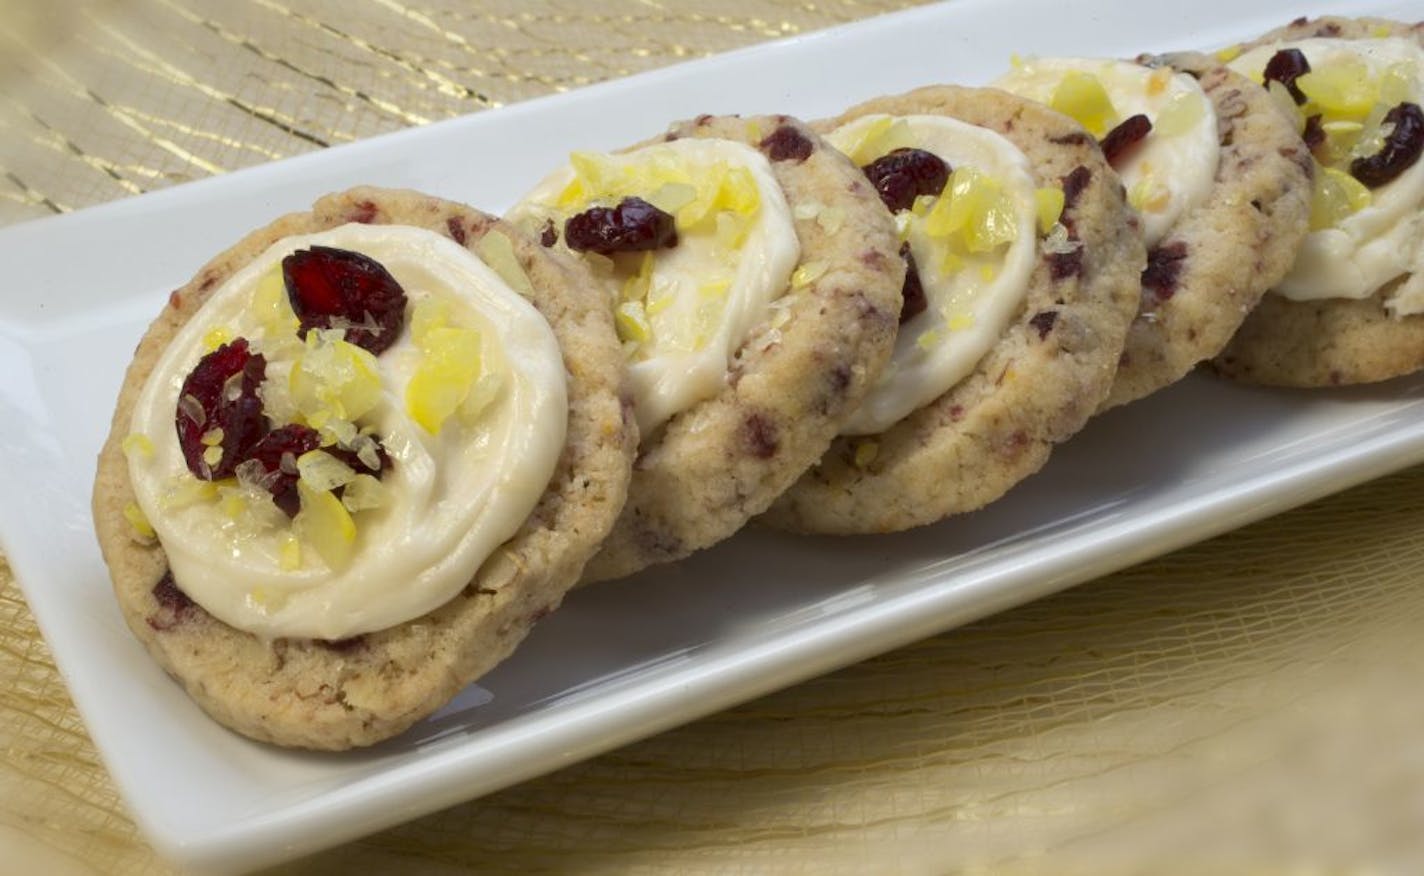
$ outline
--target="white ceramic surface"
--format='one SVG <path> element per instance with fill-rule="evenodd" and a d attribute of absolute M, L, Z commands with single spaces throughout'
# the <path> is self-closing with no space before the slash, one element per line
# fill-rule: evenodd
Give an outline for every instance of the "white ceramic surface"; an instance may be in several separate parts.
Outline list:
<path fill-rule="evenodd" d="M 1046 470 L 983 512 L 903 535 L 833 540 L 748 532 L 688 562 L 575 593 L 508 662 L 405 736 L 367 751 L 334 756 L 286 752 L 245 741 L 213 723 L 150 661 L 122 625 L 92 533 L 88 501 L 93 469 L 125 363 L 147 322 L 196 267 L 247 231 L 326 192 L 359 183 L 411 187 L 501 210 L 573 148 L 612 147 L 653 134 L 669 120 L 701 113 L 783 111 L 814 118 L 868 97 L 938 81 L 981 83 L 1001 72 L 1011 53 L 1113 54 L 1221 45 L 1301 15 L 1342 9 L 1342 3 L 1212 0 L 1162 5 L 1125 0 L 955 1 L 385 137 L 0 231 L 6 290 L 0 312 L 0 541 L 106 763 L 146 834 L 163 854 L 190 867 L 230 871 L 274 863 L 506 786 L 788 684 L 1046 594 L 1424 459 L 1424 378 L 1313 394 L 1245 388 L 1200 377 L 1099 419 L 1058 453 Z M 1419 5 L 1366 2 L 1348 11 L 1420 18 Z"/>

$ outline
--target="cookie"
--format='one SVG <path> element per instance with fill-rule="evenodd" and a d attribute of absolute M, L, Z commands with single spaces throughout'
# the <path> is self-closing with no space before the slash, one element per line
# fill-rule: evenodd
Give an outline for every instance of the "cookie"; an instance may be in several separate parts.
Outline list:
<path fill-rule="evenodd" d="M 1139 58 L 1137 62 L 1054 59 L 1024 61 L 997 84 L 1063 108 L 1096 130 L 1127 188 L 1130 202 L 1143 216 L 1148 256 L 1138 313 L 1130 329 L 1117 376 L 1103 410 L 1140 398 L 1183 378 L 1197 364 L 1219 353 L 1266 291 L 1286 274 L 1306 231 L 1310 189 L 1310 164 L 1290 120 L 1282 115 L 1264 89 L 1204 54 L 1183 53 Z"/>
<path fill-rule="evenodd" d="M 508 655 L 538 619 L 556 608 L 615 519 L 626 493 L 636 433 L 624 413 L 622 358 L 609 314 L 587 291 L 591 281 L 583 267 L 545 250 L 513 228 L 473 209 L 412 192 L 361 188 L 319 199 L 310 212 L 284 216 L 215 258 L 177 292 L 140 342 L 121 389 L 110 435 L 99 456 L 92 506 L 97 534 L 126 623 L 153 656 L 213 718 L 244 735 L 280 745 L 332 750 L 372 744 L 407 729 Z M 464 491 L 488 497 L 494 489 L 517 497 L 468 508 Z M 246 574 L 226 574 L 228 562 L 245 564 Z M 529 438 L 535 422 L 550 439 Z M 161 427 L 147 428 L 152 409 Z"/>
<path fill-rule="evenodd" d="M 1293 70 L 1289 53 L 1281 57 L 1271 86 L 1282 105 L 1291 108 L 1315 159 L 1316 181 L 1309 233 L 1291 270 L 1253 312 L 1212 365 L 1219 374 L 1248 383 L 1308 387 L 1377 382 L 1424 368 L 1424 259 L 1424 164 L 1417 161 L 1423 136 L 1424 56 L 1420 51 L 1424 28 L 1380 19 L 1326 17 L 1297 20 L 1254 41 L 1222 51 L 1232 67 L 1260 79 L 1281 49 L 1296 49 L 1310 70 Z M 1382 129 L 1415 132 L 1389 148 L 1387 161 Z M 1407 119 L 1389 115 L 1408 103 Z"/>
<path fill-rule="evenodd" d="M 763 519 L 775 526 L 795 531 L 851 534 L 902 530 L 979 508 L 1043 466 L 1055 444 L 1077 432 L 1107 394 L 1137 302 L 1138 279 L 1146 259 L 1136 218 L 1126 205 L 1123 189 L 1095 141 L 1077 122 L 1035 103 L 998 90 L 935 86 L 863 103 L 818 127 L 829 132 L 870 116 L 947 118 L 992 131 L 1015 148 L 1034 188 L 1030 196 L 1046 207 L 1037 227 L 1028 225 L 1027 275 L 988 351 L 971 363 L 968 375 L 878 433 L 839 437 L 820 461 L 777 501 Z M 930 223 L 943 203 L 949 227 L 955 227 L 955 202 L 981 205 L 965 226 L 991 233 L 1004 207 L 989 184 L 975 184 L 971 164 L 962 176 L 956 167 L 948 184 L 950 198 L 923 200 L 916 195 L 908 212 L 924 211 L 923 222 Z M 943 326 L 905 323 L 902 344 L 922 346 L 926 332 L 950 332 L 930 339 L 932 348 L 961 328 L 976 325 L 973 314 L 958 314 L 952 304 L 940 314 Z M 948 270 L 951 252 L 918 270 Z M 906 358 L 901 367 L 913 367 L 916 359 Z"/>
<path fill-rule="evenodd" d="M 823 452 L 879 374 L 894 343 L 904 269 L 890 217 L 864 175 L 802 123 L 787 117 L 701 117 L 672 126 L 663 138 L 614 156 L 576 155 L 511 212 L 511 220 L 539 233 L 554 248 L 574 247 L 602 271 L 630 359 L 641 438 L 627 505 L 598 555 L 589 564 L 585 580 L 611 579 L 682 557 L 730 536 L 792 484 Z M 685 338 L 703 319 L 702 302 L 710 302 L 706 330 L 724 346 Z M 725 313 L 740 312 L 744 328 L 723 332 Z M 699 375 L 694 384 L 676 383 L 666 376 L 673 370 Z M 599 242 L 625 239 L 646 248 L 622 251 Z M 761 289 L 760 299 L 743 307 L 743 288 Z M 742 282 L 749 264 L 763 280 Z M 596 219 L 603 239 L 589 231 Z"/>

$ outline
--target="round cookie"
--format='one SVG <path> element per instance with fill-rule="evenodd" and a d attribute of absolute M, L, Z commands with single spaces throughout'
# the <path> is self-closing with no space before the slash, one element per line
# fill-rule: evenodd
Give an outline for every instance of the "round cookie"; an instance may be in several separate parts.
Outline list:
<path fill-rule="evenodd" d="M 1218 373 L 1241 382 L 1294 387 L 1313 387 L 1378 382 L 1424 369 L 1424 315 L 1393 316 L 1385 303 L 1400 285 L 1409 281 L 1414 274 L 1405 274 L 1363 299 L 1340 298 L 1300 301 L 1268 293 L 1211 365 Z M 1245 50 L 1261 45 L 1319 37 L 1354 39 L 1403 36 L 1424 44 L 1424 24 L 1411 25 L 1377 18 L 1346 18 L 1329 16 L 1316 19 L 1300 18 L 1238 48 Z"/>
<path fill-rule="evenodd" d="M 1281 113 L 1266 90 L 1209 57 L 1194 52 L 1139 58 L 1148 66 L 1167 66 L 1196 78 L 1215 109 L 1222 148 L 1213 184 L 1205 200 L 1174 223 L 1161 240 L 1149 250 L 1141 287 L 1141 305 L 1129 331 L 1119 370 L 1102 410 L 1141 398 L 1182 378 L 1199 363 L 1219 354 L 1264 295 L 1289 269 L 1307 229 L 1312 165 L 1291 120 Z"/>
<path fill-rule="evenodd" d="M 930 523 L 986 504 L 1044 465 L 1054 445 L 1079 431 L 1107 393 L 1138 298 L 1138 280 L 1145 258 L 1136 218 L 1126 205 L 1123 190 L 1094 139 L 1075 122 L 1040 105 L 998 90 L 935 86 L 864 103 L 818 126 L 827 131 L 866 114 L 941 114 L 989 129 L 1008 139 L 1028 157 L 1037 185 L 1064 188 L 1062 223 L 1079 246 L 1067 252 L 1037 251 L 1025 298 L 995 347 L 978 362 L 972 374 L 937 398 L 873 438 L 839 437 L 821 459 L 762 518 L 776 527 L 797 531 L 845 534 L 894 531 Z"/>
<path fill-rule="evenodd" d="M 705 116 L 673 125 L 662 139 L 713 138 L 746 143 L 765 154 L 790 207 L 819 207 L 794 213 L 800 266 L 817 265 L 815 278 L 791 288 L 777 303 L 781 316 L 767 315 L 736 352 L 719 393 L 675 415 L 653 433 L 642 436 L 626 506 L 600 552 L 588 563 L 585 582 L 622 577 L 651 565 L 676 560 L 725 539 L 766 508 L 820 456 L 878 376 L 894 345 L 904 272 L 892 221 L 871 185 L 851 163 L 800 122 L 785 116 L 739 118 Z M 838 216 L 836 223 L 818 221 L 818 213 Z"/>
<path fill-rule="evenodd" d="M 96 531 L 125 620 L 152 655 L 214 719 L 251 738 L 283 745 L 330 751 L 371 744 L 404 731 L 507 656 L 537 620 L 556 608 L 613 522 L 626 494 L 636 431 L 625 416 L 621 354 L 609 314 L 585 293 L 591 281 L 583 267 L 546 251 L 512 227 L 467 207 L 412 192 L 359 188 L 317 200 L 311 212 L 288 215 L 251 234 L 207 264 L 189 284 L 176 291 L 140 342 L 121 389 L 111 431 L 99 457 L 93 500 Z M 129 427 L 129 414 L 165 346 L 225 280 L 282 238 L 335 228 L 350 222 L 412 226 L 434 231 L 472 250 L 494 228 L 506 235 L 533 289 L 526 297 L 549 323 L 561 347 L 568 387 L 567 438 L 553 476 L 528 518 L 452 600 L 414 620 L 340 641 L 259 637 L 224 624 L 186 596 L 170 572 L 162 544 L 136 536 L 124 513 L 136 498 L 122 444 Z"/>

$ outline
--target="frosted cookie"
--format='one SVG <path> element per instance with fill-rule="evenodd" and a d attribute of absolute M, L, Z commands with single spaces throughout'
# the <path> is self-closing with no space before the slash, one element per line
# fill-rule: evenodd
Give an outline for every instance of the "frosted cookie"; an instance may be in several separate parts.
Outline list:
<path fill-rule="evenodd" d="M 1315 161 L 1315 184 L 1311 204 L 1309 233 L 1290 272 L 1272 290 L 1213 364 L 1219 372 L 1242 381 L 1289 386 L 1315 386 L 1375 382 L 1424 368 L 1424 229 L 1424 163 L 1417 161 L 1424 143 L 1424 29 L 1379 19 L 1300 19 L 1249 44 L 1222 51 L 1232 67 L 1267 86 L 1295 119 Z"/>
<path fill-rule="evenodd" d="M 1277 111 L 1265 90 L 1207 56 L 1185 53 L 1127 61 L 1078 59 L 1027 59 L 994 84 L 1046 104 L 1077 119 L 1101 142 L 1109 161 L 1122 177 L 1130 204 L 1140 212 L 1149 261 L 1142 276 L 1140 308 L 1130 330 L 1117 377 L 1103 408 L 1129 402 L 1179 380 L 1197 364 L 1218 354 L 1264 293 L 1285 274 L 1305 233 L 1310 189 L 1309 163 L 1294 129 Z"/>
<path fill-rule="evenodd" d="M 904 269 L 890 216 L 863 174 L 801 123 L 786 117 L 704 117 L 674 125 L 663 139 L 612 155 L 576 153 L 509 214 L 513 222 L 543 235 L 546 246 L 579 253 L 592 265 L 615 312 L 630 370 L 641 440 L 627 507 L 585 576 L 589 580 L 618 577 L 722 541 L 763 509 L 821 455 L 882 369 L 893 347 Z"/>
<path fill-rule="evenodd" d="M 318 200 L 311 212 L 284 216 L 215 258 L 181 289 L 145 334 L 125 377 L 108 440 L 100 453 L 93 502 L 96 530 L 126 622 L 155 658 L 214 719 L 254 739 L 314 749 L 341 749 L 373 743 L 403 731 L 504 658 L 538 619 L 556 607 L 612 524 L 625 497 L 636 433 L 621 407 L 622 362 L 611 318 L 588 294 L 588 273 L 491 216 L 412 192 L 358 189 Z"/>
<path fill-rule="evenodd" d="M 916 273 L 906 283 L 904 316 L 891 365 L 829 451 L 764 516 L 771 524 L 799 532 L 856 533 L 901 530 L 981 507 L 1042 466 L 1054 445 L 1078 431 L 1107 394 L 1136 304 L 1144 251 L 1133 213 L 1094 139 L 1069 118 L 1002 91 L 939 86 L 867 102 L 822 125 L 829 138 L 872 178 L 895 215 L 905 254 Z"/>

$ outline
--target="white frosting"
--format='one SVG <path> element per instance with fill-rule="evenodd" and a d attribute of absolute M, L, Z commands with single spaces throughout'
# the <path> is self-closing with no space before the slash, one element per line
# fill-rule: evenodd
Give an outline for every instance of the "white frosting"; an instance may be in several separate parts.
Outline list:
<path fill-rule="evenodd" d="M 677 246 L 655 250 L 649 301 L 666 302 L 665 308 L 648 308 L 652 339 L 628 348 L 631 354 L 629 370 L 639 428 L 645 436 L 672 416 L 718 394 L 724 386 L 731 358 L 768 314 L 768 305 L 785 292 L 801 254 L 791 211 L 766 157 L 748 145 L 728 140 L 687 138 L 649 146 L 627 153 L 599 156 L 613 167 L 674 166 L 694 179 L 719 163 L 749 170 L 760 195 L 760 207 L 741 247 L 730 251 L 711 230 L 689 233 L 680 229 Z M 541 181 L 509 214 L 511 220 L 536 232 L 551 217 L 560 230 L 567 216 L 554 207 L 562 190 L 576 177 L 573 168 L 565 165 Z M 616 304 L 627 274 L 600 272 L 611 301 Z M 704 288 L 726 282 L 726 293 L 707 294 Z M 572 210 L 579 213 L 591 205 L 583 204 Z M 638 195 L 649 200 L 652 191 Z"/>
<path fill-rule="evenodd" d="M 1035 261 L 1036 244 L 1035 184 L 1027 157 L 1009 141 L 992 131 L 938 115 L 900 116 L 901 132 L 885 149 L 910 146 L 932 152 L 954 168 L 976 168 L 1001 185 L 1013 204 L 1017 238 L 993 252 L 965 258 L 961 269 L 942 273 L 945 249 L 926 234 L 918 217 L 909 221 L 907 238 L 918 267 L 928 307 L 901 325 L 892 358 L 875 387 L 843 429 L 844 434 L 879 434 L 918 408 L 940 396 L 973 371 L 979 360 L 994 346 L 1023 300 Z M 833 131 L 827 139 L 839 149 L 848 150 L 872 127 L 884 124 L 885 115 L 866 115 Z M 984 279 L 985 268 L 992 272 L 992 279 Z"/>
<path fill-rule="evenodd" d="M 339 639 L 400 624 L 442 605 L 466 586 L 486 559 L 524 523 L 549 481 L 564 444 L 567 412 L 565 373 L 556 337 L 539 312 L 468 250 L 431 231 L 402 226 L 352 224 L 316 234 L 295 236 L 279 241 L 223 284 L 168 345 L 137 400 L 130 430 L 146 435 L 155 447 L 152 454 L 130 453 L 130 472 L 140 507 L 157 532 L 179 587 L 208 611 L 230 625 L 259 635 Z M 384 265 L 405 289 L 409 300 L 406 323 L 396 344 L 376 358 L 382 385 L 381 401 L 360 423 L 374 427 L 393 461 L 381 478 L 387 497 L 382 506 L 353 514 L 357 530 L 353 559 L 341 569 L 329 569 L 315 549 L 302 543 L 300 567 L 283 569 L 282 546 L 294 529 L 279 511 L 270 526 L 239 525 L 211 501 L 174 509 L 164 496 L 182 479 L 197 482 L 185 466 L 173 423 L 180 386 L 205 351 L 204 335 L 219 326 L 235 337 L 245 337 L 267 357 L 267 384 L 285 385 L 301 345 L 269 337 L 251 305 L 259 280 L 287 254 L 315 244 L 362 252 Z M 503 392 L 478 419 L 468 423 L 452 416 L 435 436 L 407 417 L 404 392 L 422 354 L 411 341 L 410 308 L 432 295 L 452 303 L 457 323 L 481 331 L 485 361 L 501 362 L 506 370 Z"/>
<path fill-rule="evenodd" d="M 1409 272 L 1416 275 L 1391 293 L 1385 304 L 1399 315 L 1424 313 L 1424 219 L 1419 212 L 1424 200 L 1424 161 L 1419 161 L 1390 183 L 1372 190 L 1370 204 L 1345 218 L 1335 227 L 1313 231 L 1307 236 L 1290 273 L 1271 291 L 1295 301 L 1334 298 L 1361 299 L 1371 296 L 1384 285 Z M 1258 82 L 1269 59 L 1282 48 L 1298 48 L 1316 70 L 1350 57 L 1363 63 L 1371 76 L 1378 77 L 1393 65 L 1408 72 L 1410 100 L 1424 106 L 1424 51 L 1412 40 L 1397 38 L 1358 40 L 1320 38 L 1253 48 L 1233 60 L 1228 66 Z"/>
<path fill-rule="evenodd" d="M 1161 188 L 1162 199 L 1148 198 L 1152 203 L 1141 210 L 1144 239 L 1149 247 L 1160 241 L 1170 227 L 1188 211 L 1205 200 L 1214 180 L 1220 155 L 1216 111 L 1195 78 L 1179 72 L 1153 82 L 1153 69 L 1125 61 L 1071 58 L 1029 58 L 992 85 L 1039 102 L 1049 103 L 1066 72 L 1091 73 L 1101 82 L 1117 114 L 1113 125 L 1137 114 L 1145 114 L 1155 127 L 1140 146 L 1116 168 L 1130 194 Z M 1178 102 L 1197 102 L 1202 110 L 1185 130 L 1167 135 L 1160 130 L 1159 118 L 1168 107 Z"/>

